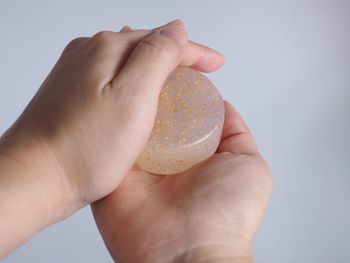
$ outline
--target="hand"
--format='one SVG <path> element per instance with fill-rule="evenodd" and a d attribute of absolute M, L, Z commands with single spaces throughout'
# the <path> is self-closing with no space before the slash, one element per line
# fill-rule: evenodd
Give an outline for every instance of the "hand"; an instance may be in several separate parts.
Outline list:
<path fill-rule="evenodd" d="M 225 102 L 225 123 L 221 143 L 216 154 L 187 171 L 180 174 L 166 176 L 155 176 L 136 169 L 132 170 L 117 189 L 110 195 L 92 205 L 92 209 L 98 226 L 107 247 L 116 262 L 138 263 L 179 262 L 236 262 L 241 263 L 252 262 L 251 249 L 252 242 L 266 208 L 272 187 L 271 174 L 267 165 L 258 152 L 251 134 L 241 118 L 231 105 Z"/>
<path fill-rule="evenodd" d="M 54 68 L 24 112 L 16 122 L 0 139 L 0 209 L 4 216 L 0 216 L 0 258 L 40 229 L 65 218 L 84 205 L 97 200 L 112 192 L 118 185 L 134 162 L 144 146 L 152 128 L 156 112 L 158 95 L 164 81 L 171 71 L 179 65 L 190 66 L 201 71 L 214 71 L 223 64 L 223 57 L 215 51 L 187 40 L 183 24 L 179 20 L 160 28 L 154 34 L 149 30 L 125 30 L 119 33 L 109 32 L 101 32 L 90 38 L 79 38 L 73 41 L 67 46 Z M 18 225 L 25 221 L 26 225 L 18 230 Z"/>

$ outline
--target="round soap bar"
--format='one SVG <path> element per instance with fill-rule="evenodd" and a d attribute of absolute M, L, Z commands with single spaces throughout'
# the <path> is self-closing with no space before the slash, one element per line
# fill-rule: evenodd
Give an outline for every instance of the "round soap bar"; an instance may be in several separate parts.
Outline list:
<path fill-rule="evenodd" d="M 171 73 L 165 82 L 160 94 L 158 102 L 158 109 L 154 127 L 145 148 L 139 157 L 137 163 L 142 170 L 157 174 L 172 174 L 181 172 L 212 155 L 216 150 L 220 141 L 224 119 L 224 107 L 222 98 L 218 91 L 207 77 L 200 73 L 192 69 L 185 67 L 180 67 Z"/>

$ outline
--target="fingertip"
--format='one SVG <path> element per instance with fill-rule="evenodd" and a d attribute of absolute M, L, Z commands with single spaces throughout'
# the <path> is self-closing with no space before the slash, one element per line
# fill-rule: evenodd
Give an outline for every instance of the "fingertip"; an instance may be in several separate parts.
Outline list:
<path fill-rule="evenodd" d="M 180 26 L 184 28 L 185 28 L 185 26 L 184 22 L 180 19 L 176 19 L 174 20 L 173 20 L 165 24 L 158 27 L 152 29 L 152 30 L 156 30 L 158 31 L 163 29 L 167 27 L 174 26 Z"/>
<path fill-rule="evenodd" d="M 213 72 L 219 69 L 224 65 L 225 61 L 225 60 L 224 56 L 220 53 L 216 51 L 211 49 L 207 54 L 203 56 L 202 61 L 199 67 L 200 67 L 202 72 L 208 73 Z"/>
<path fill-rule="evenodd" d="M 129 26 L 125 25 L 120 31 L 121 32 L 125 32 L 132 31 L 132 30 Z"/>
<path fill-rule="evenodd" d="M 228 111 L 232 111 L 237 112 L 233 106 L 229 101 L 224 99 L 223 101 L 224 103 L 225 111 L 227 108 Z"/>
<path fill-rule="evenodd" d="M 231 103 L 226 100 L 224 100 L 225 116 L 224 121 L 224 125 L 222 135 L 222 140 L 224 140 L 229 137 L 232 136 L 243 133 L 249 132 L 249 130 L 247 126 L 240 115 L 232 105 Z"/>
<path fill-rule="evenodd" d="M 212 72 L 217 70 L 224 65 L 225 59 L 223 55 L 217 51 L 208 47 L 202 45 L 195 42 L 189 41 L 184 51 L 184 60 L 183 62 L 184 66 L 190 66 L 195 70 L 207 73 Z"/>
<path fill-rule="evenodd" d="M 258 151 L 251 133 L 248 127 L 240 115 L 235 109 L 228 101 L 224 101 L 225 113 L 225 117 L 223 130 L 220 144 L 217 152 L 230 152 L 234 154 L 258 154 Z"/>

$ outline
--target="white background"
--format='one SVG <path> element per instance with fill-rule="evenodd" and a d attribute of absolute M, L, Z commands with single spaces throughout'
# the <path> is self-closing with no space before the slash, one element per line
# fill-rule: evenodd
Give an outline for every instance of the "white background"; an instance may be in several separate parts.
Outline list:
<path fill-rule="evenodd" d="M 218 49 L 226 56 L 226 64 L 220 71 L 209 75 L 225 98 L 231 101 L 242 114 L 253 131 L 261 151 L 270 164 L 274 174 L 274 191 L 271 203 L 254 247 L 256 263 L 287 262 L 350 263 L 350 139 L 350 1 L 333 0 L 323 1 L 302 0 L 250 1 L 221 1 L 199 0 L 165 1 L 158 0 L 138 1 L 134 0 L 122 1 L 26 1 L 0 0 L 0 133 L 4 132 L 17 117 L 31 98 L 54 64 L 66 44 L 73 38 L 80 36 L 90 36 L 99 30 L 118 30 L 126 24 L 134 28 L 151 28 L 176 18 L 182 18 L 192 39 Z M 70 218 L 43 231 L 3 261 L 5 262 L 111 262 L 93 220 L 89 208 L 85 208 Z"/>

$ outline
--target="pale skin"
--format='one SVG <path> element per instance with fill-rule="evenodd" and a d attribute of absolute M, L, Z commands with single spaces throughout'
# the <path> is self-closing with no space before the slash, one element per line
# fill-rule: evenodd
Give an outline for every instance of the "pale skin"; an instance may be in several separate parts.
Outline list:
<path fill-rule="evenodd" d="M 253 261 L 251 247 L 268 202 L 272 186 L 270 170 L 258 151 L 250 132 L 237 112 L 229 103 L 225 102 L 225 121 L 221 143 L 213 156 L 181 174 L 162 177 L 143 172 L 133 165 L 144 146 L 152 129 L 156 112 L 158 95 L 166 76 L 179 65 L 188 66 L 203 72 L 213 72 L 223 65 L 224 59 L 218 52 L 188 40 L 183 24 L 180 20 L 152 30 L 132 30 L 126 27 L 120 32 L 101 32 L 90 38 L 80 38 L 73 41 L 66 47 L 57 63 L 19 119 L 7 131 L 0 140 L 0 259 L 6 256 L 42 229 L 68 217 L 86 205 L 91 204 L 98 228 L 112 257 L 118 262 L 233 262 L 244 263 Z"/>

